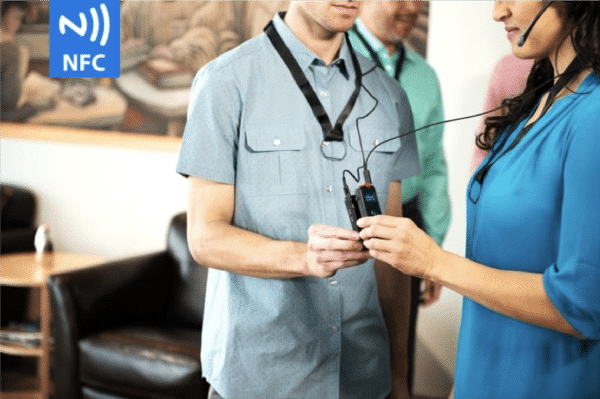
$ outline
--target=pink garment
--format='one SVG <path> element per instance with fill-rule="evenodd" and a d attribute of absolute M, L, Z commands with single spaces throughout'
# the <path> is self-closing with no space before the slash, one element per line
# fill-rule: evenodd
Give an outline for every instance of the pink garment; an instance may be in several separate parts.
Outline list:
<path fill-rule="evenodd" d="M 504 99 L 515 96 L 521 93 L 525 87 L 527 78 L 535 60 L 527 60 L 519 59 L 511 53 L 500 59 L 493 71 L 489 81 L 484 110 L 490 110 L 499 107 Z M 476 146 L 475 146 L 475 148 L 472 159 L 471 170 L 475 170 L 487 154 Z M 476 134 L 482 133 L 485 127 L 484 120 L 487 117 L 498 113 L 494 113 L 483 116 L 479 129 Z"/>

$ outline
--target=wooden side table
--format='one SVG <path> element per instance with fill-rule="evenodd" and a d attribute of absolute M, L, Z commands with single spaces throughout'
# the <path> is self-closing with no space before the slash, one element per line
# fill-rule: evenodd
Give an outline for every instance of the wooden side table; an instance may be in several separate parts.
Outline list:
<path fill-rule="evenodd" d="M 29 347 L 25 345 L 0 343 L 0 352 L 18 356 L 31 356 L 38 357 L 38 375 L 40 379 L 40 392 L 2 392 L 2 399 L 19 398 L 48 398 L 51 394 L 50 371 L 50 347 L 49 343 L 50 331 L 50 308 L 49 295 L 46 283 L 47 277 L 62 272 L 90 267 L 104 262 L 104 258 L 96 256 L 80 254 L 59 252 L 49 252 L 38 258 L 35 253 L 28 253 L 8 254 L 0 256 L 0 285 L 40 289 L 40 321 L 41 343 L 39 347 Z"/>

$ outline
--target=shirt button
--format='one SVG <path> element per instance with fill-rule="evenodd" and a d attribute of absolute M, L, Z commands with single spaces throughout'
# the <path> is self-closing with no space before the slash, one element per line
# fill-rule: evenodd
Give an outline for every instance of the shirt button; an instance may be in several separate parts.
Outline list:
<path fill-rule="evenodd" d="M 329 283 L 333 286 L 337 285 L 338 282 L 335 280 L 333 280 Z"/>
<path fill-rule="evenodd" d="M 327 97 L 328 95 L 329 94 L 325 91 L 321 91 L 320 95 L 323 97 Z"/>
<path fill-rule="evenodd" d="M 392 66 L 390 65 L 388 65 L 384 68 L 388 71 L 391 71 L 392 70 Z"/>
<path fill-rule="evenodd" d="M 281 144 L 281 140 L 279 139 L 275 139 L 273 143 L 276 146 L 280 146 Z"/>
<path fill-rule="evenodd" d="M 332 185 L 331 187 L 330 185 L 326 187 L 326 191 L 328 192 L 332 192 L 333 190 Z"/>
<path fill-rule="evenodd" d="M 339 328 L 336 326 L 332 326 L 331 329 L 333 332 L 337 332 Z"/>

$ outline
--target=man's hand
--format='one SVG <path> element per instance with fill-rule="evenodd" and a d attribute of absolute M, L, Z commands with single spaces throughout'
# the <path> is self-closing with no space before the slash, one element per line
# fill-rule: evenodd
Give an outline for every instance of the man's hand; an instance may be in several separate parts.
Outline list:
<path fill-rule="evenodd" d="M 318 224 L 310 227 L 308 233 L 309 237 L 307 245 L 307 250 L 305 262 L 306 274 L 322 278 L 327 278 L 332 276 L 340 269 L 359 265 L 369 259 L 369 255 L 362 243 L 359 235 L 357 231 L 337 227 Z"/>

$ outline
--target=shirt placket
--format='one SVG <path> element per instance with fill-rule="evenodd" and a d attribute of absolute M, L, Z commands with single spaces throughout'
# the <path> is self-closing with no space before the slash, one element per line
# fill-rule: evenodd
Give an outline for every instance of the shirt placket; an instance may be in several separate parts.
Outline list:
<path fill-rule="evenodd" d="M 319 189 L 322 194 L 323 202 L 323 211 L 322 219 L 324 224 L 337 225 L 336 208 L 336 187 L 334 177 L 334 169 L 333 161 L 321 155 L 320 160 L 324 173 L 322 173 L 323 180 Z M 309 69 L 313 70 L 315 86 L 315 91 L 328 116 L 334 126 L 338 115 L 335 115 L 336 103 L 334 102 L 339 100 L 333 98 L 332 85 L 332 74 L 336 72 L 319 61 Z M 342 154 L 339 149 L 343 144 L 336 142 L 327 142 L 323 141 L 321 136 L 322 153 L 331 156 Z"/>
<path fill-rule="evenodd" d="M 328 387 L 327 397 L 335 398 L 339 397 L 339 380 L 341 364 L 341 337 L 342 331 L 341 310 L 341 299 L 340 284 L 335 276 L 326 280 L 330 307 L 326 323 L 326 330 L 329 337 L 328 341 L 327 356 L 328 360 L 327 369 L 331 378 L 336 381 Z M 333 98 L 336 79 L 334 73 L 340 73 L 338 67 L 327 67 L 321 62 L 312 67 L 315 85 L 315 91 L 330 119 L 333 126 L 339 116 L 335 114 L 340 98 Z M 324 173 L 322 173 L 323 179 L 321 189 L 323 200 L 323 212 L 322 219 L 326 224 L 337 225 L 337 211 L 336 200 L 339 196 L 336 192 L 335 178 L 342 178 L 336 175 L 336 169 L 334 163 L 340 161 L 333 161 L 321 155 L 320 157 Z M 335 142 L 330 143 L 322 142 L 323 154 L 336 154 L 343 144 Z"/>

